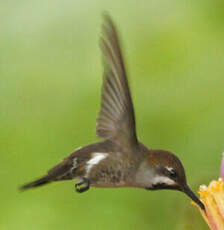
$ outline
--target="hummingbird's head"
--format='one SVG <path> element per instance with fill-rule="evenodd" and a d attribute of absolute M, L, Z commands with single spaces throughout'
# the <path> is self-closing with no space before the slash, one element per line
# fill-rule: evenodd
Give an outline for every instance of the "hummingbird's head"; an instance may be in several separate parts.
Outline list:
<path fill-rule="evenodd" d="M 173 154 L 167 151 L 159 150 L 150 150 L 149 154 L 146 157 L 140 166 L 137 175 L 137 181 L 141 183 L 139 184 L 149 190 L 168 189 L 178 190 L 183 192 L 186 194 L 204 210 L 204 206 L 202 203 L 193 192 L 187 184 L 185 172 L 184 168 L 180 160 Z"/>

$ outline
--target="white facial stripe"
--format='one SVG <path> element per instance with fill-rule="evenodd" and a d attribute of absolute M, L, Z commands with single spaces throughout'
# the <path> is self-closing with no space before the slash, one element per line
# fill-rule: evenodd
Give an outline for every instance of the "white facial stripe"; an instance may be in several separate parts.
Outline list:
<path fill-rule="evenodd" d="M 152 184 L 156 185 L 157 184 L 163 184 L 172 185 L 176 183 L 171 179 L 167 177 L 163 176 L 157 176 L 153 178 Z"/>
<path fill-rule="evenodd" d="M 92 157 L 89 161 L 87 161 L 86 165 L 87 163 L 86 168 L 86 174 L 87 176 L 90 172 L 93 166 L 97 164 L 108 156 L 108 154 L 106 153 L 94 153 L 93 152 Z"/>
<path fill-rule="evenodd" d="M 167 170 L 171 172 L 173 170 L 175 170 L 171 167 L 168 166 L 164 168 L 168 169 Z"/>

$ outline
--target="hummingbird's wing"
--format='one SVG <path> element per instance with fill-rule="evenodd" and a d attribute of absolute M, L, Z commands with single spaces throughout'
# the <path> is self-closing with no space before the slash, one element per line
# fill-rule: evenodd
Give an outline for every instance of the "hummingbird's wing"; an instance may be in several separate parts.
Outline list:
<path fill-rule="evenodd" d="M 110 17 L 106 14 L 105 19 L 103 26 L 102 37 L 100 43 L 104 59 L 104 71 L 102 91 L 101 102 L 101 107 L 99 115 L 97 122 L 96 132 L 98 136 L 106 139 L 110 139 L 121 145 L 125 147 L 131 147 L 137 143 L 134 110 L 125 69 L 124 63 L 122 57 L 121 49 L 119 43 L 118 35 L 115 27 Z"/>

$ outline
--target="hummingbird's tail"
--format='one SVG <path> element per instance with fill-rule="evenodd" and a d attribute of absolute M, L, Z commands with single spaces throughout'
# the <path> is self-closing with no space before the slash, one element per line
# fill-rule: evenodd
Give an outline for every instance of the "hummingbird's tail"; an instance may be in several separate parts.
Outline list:
<path fill-rule="evenodd" d="M 45 176 L 41 178 L 31 182 L 24 185 L 19 188 L 21 190 L 25 190 L 27 189 L 36 187 L 44 185 L 50 183 L 51 181 L 50 177 L 48 176 L 49 175 Z"/>
<path fill-rule="evenodd" d="M 19 188 L 21 190 L 26 190 L 26 189 L 38 187 L 49 183 L 55 181 L 66 180 L 73 179 L 76 168 L 74 165 L 73 159 L 67 158 L 65 158 L 62 162 L 58 164 L 54 167 L 48 171 L 48 173 L 44 176 L 36 180 L 31 182 L 24 185 Z"/>

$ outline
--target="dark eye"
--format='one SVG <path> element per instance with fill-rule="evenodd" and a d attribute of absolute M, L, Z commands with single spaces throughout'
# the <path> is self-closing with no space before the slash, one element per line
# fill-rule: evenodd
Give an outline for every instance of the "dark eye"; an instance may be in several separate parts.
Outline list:
<path fill-rule="evenodd" d="M 175 170 L 174 169 L 170 169 L 169 171 L 170 177 L 175 178 L 177 177 L 177 174 Z"/>

